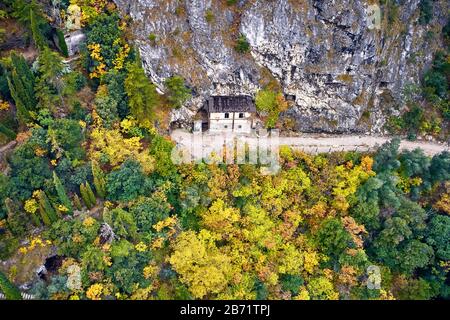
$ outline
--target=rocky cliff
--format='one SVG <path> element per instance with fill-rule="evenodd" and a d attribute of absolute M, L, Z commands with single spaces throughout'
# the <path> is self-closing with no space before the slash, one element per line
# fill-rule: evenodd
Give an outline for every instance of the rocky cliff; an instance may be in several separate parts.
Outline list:
<path fill-rule="evenodd" d="M 418 83 L 423 70 L 430 64 L 434 53 L 442 44 L 440 31 L 445 23 L 449 5 L 447 1 L 433 1 L 433 18 L 427 25 L 419 24 L 420 0 L 391 0 L 380 6 L 382 18 L 378 25 L 370 8 L 380 3 L 375 0 L 255 0 L 239 1 L 215 0 L 114 0 L 123 14 L 130 17 L 136 47 L 140 50 L 143 64 L 150 78 L 163 90 L 163 80 L 174 74 L 182 75 L 194 91 L 194 98 L 184 107 L 173 114 L 173 121 L 188 121 L 201 106 L 206 97 L 213 94 L 249 94 L 253 96 L 264 84 L 277 81 L 285 95 L 294 102 L 281 118 L 294 120 L 295 129 L 307 132 L 323 131 L 330 132 L 381 132 L 388 115 L 398 113 L 402 106 L 402 94 L 404 86 L 409 83 Z M 239 34 L 244 35 L 250 45 L 250 52 L 243 54 L 237 53 L 234 47 Z"/>

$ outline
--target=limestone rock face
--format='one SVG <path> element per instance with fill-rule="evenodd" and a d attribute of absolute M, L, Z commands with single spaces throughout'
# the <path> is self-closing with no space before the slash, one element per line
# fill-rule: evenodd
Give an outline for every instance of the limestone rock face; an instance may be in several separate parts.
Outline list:
<path fill-rule="evenodd" d="M 391 1 L 394 5 L 379 7 L 382 13 L 381 24 L 375 24 L 371 9 L 377 0 L 242 0 L 228 6 L 224 0 L 114 0 L 122 13 L 131 17 L 135 46 L 139 49 L 145 70 L 153 82 L 164 92 L 163 80 L 175 74 L 182 75 L 192 89 L 195 97 L 172 116 L 172 120 L 188 123 L 209 95 L 227 95 L 248 94 L 253 96 L 267 82 L 277 79 L 284 94 L 293 99 L 293 104 L 281 117 L 294 119 L 295 129 L 307 132 L 382 132 L 384 123 L 390 115 L 397 114 L 402 106 L 402 94 L 404 87 L 410 83 L 418 84 L 422 74 L 432 61 L 433 53 L 442 46 L 441 31 L 450 5 L 444 0 L 434 1 L 433 20 L 427 25 L 422 25 L 418 22 L 420 14 L 420 0 L 401 0 Z M 234 48 L 237 37 L 244 34 L 250 45 L 250 53 L 239 54 Z"/>

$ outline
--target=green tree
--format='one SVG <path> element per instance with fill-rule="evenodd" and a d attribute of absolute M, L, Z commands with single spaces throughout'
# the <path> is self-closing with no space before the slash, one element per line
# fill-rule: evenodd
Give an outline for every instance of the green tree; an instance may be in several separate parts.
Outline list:
<path fill-rule="evenodd" d="M 56 158 L 60 159 L 64 156 L 70 160 L 79 160 L 84 159 L 85 153 L 82 147 L 82 143 L 84 140 L 84 135 L 79 122 L 71 119 L 56 119 L 50 123 L 47 132 L 48 139 L 51 145 L 51 148 Z"/>
<path fill-rule="evenodd" d="M 180 108 L 191 96 L 190 89 L 185 86 L 183 78 L 179 76 L 174 76 L 165 80 L 165 85 L 167 89 L 168 99 L 174 108 Z"/>
<path fill-rule="evenodd" d="M 316 240 L 320 249 L 330 256 L 335 257 L 339 257 L 347 248 L 351 248 L 354 246 L 351 235 L 344 229 L 343 223 L 339 219 L 335 218 L 329 218 L 324 220 L 316 234 Z"/>
<path fill-rule="evenodd" d="M 59 101 L 64 104 L 61 93 L 64 86 L 64 83 L 62 75 L 63 67 L 62 59 L 57 52 L 52 51 L 49 47 L 45 46 L 40 52 L 39 57 L 39 76 L 35 87 L 36 93 L 39 103 L 39 108 L 48 108 L 52 110 L 55 104 Z"/>
<path fill-rule="evenodd" d="M 174 178 L 177 174 L 177 169 L 172 160 L 171 159 L 171 153 L 174 146 L 173 142 L 159 135 L 155 135 L 152 139 L 149 152 L 154 157 L 156 161 L 155 166 L 155 171 L 163 177 L 170 177 Z"/>
<path fill-rule="evenodd" d="M 373 170 L 377 172 L 388 171 L 395 170 L 399 168 L 401 164 L 398 159 L 398 151 L 400 144 L 400 138 L 395 138 L 390 141 L 385 143 L 378 149 L 374 158 Z"/>
<path fill-rule="evenodd" d="M 450 217 L 436 214 L 430 220 L 429 225 L 428 223 L 426 242 L 434 248 L 437 258 L 446 261 L 450 260 Z"/>
<path fill-rule="evenodd" d="M 137 239 L 137 227 L 136 222 L 132 214 L 129 212 L 119 208 L 110 210 L 105 210 L 103 214 L 103 218 L 105 222 L 112 227 L 116 235 L 123 237 L 129 237 L 132 239 Z"/>
<path fill-rule="evenodd" d="M 81 210 L 82 208 L 81 202 L 80 199 L 77 194 L 74 194 L 73 199 L 74 197 L 74 203 L 75 207 L 77 210 Z"/>
<path fill-rule="evenodd" d="M 429 170 L 430 174 L 429 175 L 430 179 L 433 184 L 437 182 L 446 181 L 450 180 L 450 152 L 445 151 L 433 156 L 430 166 Z"/>
<path fill-rule="evenodd" d="M 153 225 L 162 220 L 168 218 L 171 211 L 171 205 L 161 193 L 157 192 L 150 195 L 152 196 L 139 198 L 129 209 L 135 218 L 138 228 L 141 233 L 151 233 L 153 229 Z"/>
<path fill-rule="evenodd" d="M 30 11 L 33 11 L 37 20 L 36 23 L 41 28 L 46 22 L 41 5 L 34 0 L 31 1 L 27 0 L 5 0 L 5 2 L 9 2 L 9 6 L 11 10 L 11 16 L 15 18 L 20 22 L 26 26 L 31 30 Z"/>
<path fill-rule="evenodd" d="M 65 189 L 55 171 L 53 171 L 53 182 L 60 201 L 62 205 L 66 207 L 68 209 L 68 213 L 71 214 L 73 213 L 73 209 L 72 204 L 69 197 L 68 196 Z"/>
<path fill-rule="evenodd" d="M 38 196 L 40 213 L 43 221 L 46 225 L 50 225 L 58 220 L 59 218 L 51 204 L 47 196 L 44 191 L 40 191 Z"/>
<path fill-rule="evenodd" d="M 82 265 L 86 270 L 96 272 L 105 270 L 108 266 L 103 251 L 99 248 L 93 245 L 88 245 L 85 251 L 81 254 Z"/>
<path fill-rule="evenodd" d="M 114 122 L 118 120 L 117 103 L 111 95 L 109 95 L 108 89 L 106 85 L 100 85 L 97 90 L 96 96 L 94 101 L 96 110 L 99 116 L 102 118 L 104 127 L 111 128 Z"/>
<path fill-rule="evenodd" d="M 12 140 L 16 138 L 16 133 L 12 130 L 5 126 L 4 124 L 0 123 L 0 133 L 4 134 L 7 137 Z"/>
<path fill-rule="evenodd" d="M 419 5 L 420 11 L 419 22 L 423 25 L 424 25 L 428 24 L 431 20 L 433 16 L 433 8 L 432 1 L 430 0 L 421 0 Z"/>
<path fill-rule="evenodd" d="M 96 202 L 96 199 L 94 194 L 91 188 L 89 183 L 86 181 L 85 183 L 80 185 L 80 190 L 81 196 L 84 202 L 88 209 L 90 209 L 95 206 Z"/>
<path fill-rule="evenodd" d="M 157 94 L 155 85 L 150 82 L 146 76 L 144 71 L 141 66 L 139 56 L 137 56 L 134 62 L 127 64 L 127 76 L 124 83 L 125 90 L 128 96 L 128 102 L 131 114 L 142 124 L 148 126 L 153 119 L 154 115 L 154 110 L 159 103 L 159 95 Z"/>
<path fill-rule="evenodd" d="M 108 90 L 108 94 L 113 100 L 117 102 L 117 110 L 118 114 L 121 119 L 125 118 L 130 112 L 128 104 L 128 98 L 124 85 L 126 76 L 125 72 L 120 72 L 116 70 L 111 70 L 101 78 L 101 84 L 105 84 Z"/>
<path fill-rule="evenodd" d="M 36 100 L 34 88 L 35 84 L 35 78 L 23 56 L 19 56 L 12 52 L 10 56 L 9 73 L 7 77 L 7 81 L 10 93 L 15 102 L 19 119 L 23 122 L 26 122 L 30 120 L 30 112 L 36 110 Z"/>
<path fill-rule="evenodd" d="M 274 127 L 278 119 L 280 112 L 285 111 L 288 107 L 287 103 L 284 99 L 283 93 L 271 90 L 267 88 L 262 90 L 258 91 L 255 101 L 256 107 L 258 111 L 263 114 L 268 116 L 266 123 L 266 127 Z"/>
<path fill-rule="evenodd" d="M 22 237 L 25 233 L 27 231 L 27 227 L 30 220 L 26 213 L 22 210 L 18 210 L 17 206 L 14 203 L 9 197 L 4 200 L 5 205 L 8 215 L 6 220 L 8 228 L 14 236 L 18 237 Z M 36 218 L 36 214 L 32 214 L 32 218 Z M 40 223 L 35 224 L 40 226 Z"/>
<path fill-rule="evenodd" d="M 64 34 L 60 29 L 57 29 L 56 32 L 57 37 L 58 41 L 58 45 L 64 57 L 68 57 L 68 50 L 67 45 L 65 41 Z"/>
<path fill-rule="evenodd" d="M 32 129 L 32 135 L 29 140 L 17 147 L 13 152 L 8 160 L 11 169 L 9 173 L 10 180 L 9 184 L 10 190 L 10 197 L 14 200 L 19 200 L 23 201 L 30 198 L 34 190 L 40 189 L 44 189 L 48 181 L 51 177 L 51 172 L 49 166 L 48 159 L 43 156 L 37 154 L 38 151 L 44 154 L 48 152 L 48 146 L 46 142 L 47 137 L 44 129 L 40 128 Z"/>
<path fill-rule="evenodd" d="M 0 292 L 3 292 L 7 300 L 22 300 L 22 298 L 21 294 L 19 290 L 13 283 L 9 281 L 5 274 L 3 274 L 0 270 Z"/>
<path fill-rule="evenodd" d="M 106 181 L 104 172 L 102 170 L 96 161 L 92 161 L 91 163 L 91 167 L 93 178 L 93 180 L 94 186 L 98 196 L 103 199 L 106 197 Z"/>
<path fill-rule="evenodd" d="M 428 300 L 432 298 L 434 294 L 432 289 L 429 283 L 424 279 L 421 278 L 417 279 L 408 279 L 407 283 L 403 286 L 402 286 L 397 294 L 398 298 L 402 300 Z"/>
<path fill-rule="evenodd" d="M 107 177 L 107 199 L 115 201 L 130 201 L 145 193 L 147 185 L 146 184 L 146 178 L 142 172 L 140 164 L 133 160 L 127 160 L 122 164 L 118 170 L 113 170 Z"/>
<path fill-rule="evenodd" d="M 119 28 L 120 19 L 117 13 L 109 14 L 103 13 L 94 18 L 86 29 L 86 44 L 99 44 L 101 48 L 101 54 L 108 69 L 112 69 L 114 67 L 113 62 L 119 53 L 121 49 L 120 43 L 117 43 L 117 39 L 122 39 L 122 32 Z M 94 64 L 90 57 L 88 57 L 90 66 Z"/>
<path fill-rule="evenodd" d="M 31 8 L 30 9 L 29 13 L 30 15 L 30 26 L 34 42 L 37 48 L 40 50 L 44 49 L 46 45 L 46 42 L 44 37 L 38 24 L 39 20 L 36 19 L 36 11 Z"/>

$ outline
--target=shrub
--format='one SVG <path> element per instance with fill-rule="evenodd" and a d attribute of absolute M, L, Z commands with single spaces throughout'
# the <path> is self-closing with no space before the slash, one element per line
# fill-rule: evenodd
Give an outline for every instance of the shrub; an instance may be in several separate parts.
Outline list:
<path fill-rule="evenodd" d="M 155 33 L 150 33 L 148 37 L 149 41 L 153 42 L 151 43 L 156 43 L 157 37 Z"/>
<path fill-rule="evenodd" d="M 423 25 L 424 25 L 428 24 L 431 20 L 433 16 L 433 9 L 432 5 L 431 0 L 421 0 L 420 5 L 419 3 L 420 12 L 419 23 Z"/>
<path fill-rule="evenodd" d="M 250 50 L 250 46 L 245 36 L 241 34 L 238 38 L 236 42 L 235 50 L 238 52 L 242 54 L 246 53 Z"/>
<path fill-rule="evenodd" d="M 257 110 L 264 113 L 268 115 L 268 118 L 266 122 L 266 126 L 270 128 L 275 126 L 276 122 L 278 119 L 279 113 L 286 110 L 288 105 L 287 104 L 282 93 L 266 89 L 258 91 L 256 98 L 256 102 L 255 100 Z"/>
<path fill-rule="evenodd" d="M 208 23 L 212 23 L 215 19 L 215 17 L 213 11 L 211 9 L 207 9 L 205 14 L 205 18 Z"/>

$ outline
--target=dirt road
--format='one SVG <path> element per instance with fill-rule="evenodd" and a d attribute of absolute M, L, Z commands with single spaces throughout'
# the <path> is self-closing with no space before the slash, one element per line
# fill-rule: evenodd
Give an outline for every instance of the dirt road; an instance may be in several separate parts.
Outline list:
<path fill-rule="evenodd" d="M 263 143 L 282 145 L 287 145 L 295 149 L 304 151 L 308 153 L 319 153 L 343 151 L 367 151 L 374 150 L 379 146 L 393 138 L 385 136 L 345 135 L 302 134 L 294 137 L 280 137 L 267 140 L 250 135 L 222 134 L 200 133 L 194 134 L 182 129 L 172 131 L 171 138 L 177 143 L 178 147 L 190 150 L 191 154 L 196 158 L 200 157 L 205 154 L 205 150 L 221 150 L 224 144 L 229 146 L 232 141 L 241 141 L 253 146 Z M 450 151 L 449 144 L 438 143 L 426 141 L 412 141 L 402 140 L 400 146 L 400 150 L 413 150 L 417 148 L 422 149 L 424 153 L 430 156 L 446 151 Z"/>

